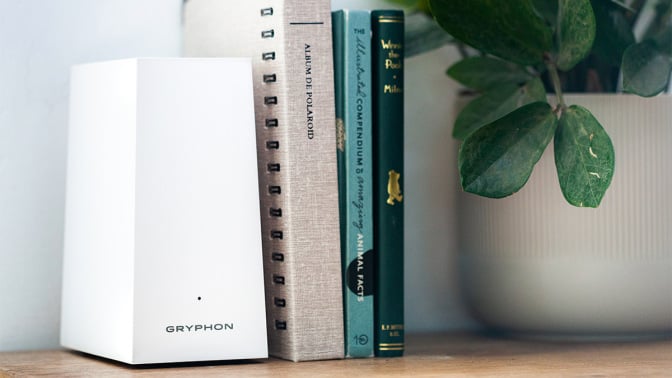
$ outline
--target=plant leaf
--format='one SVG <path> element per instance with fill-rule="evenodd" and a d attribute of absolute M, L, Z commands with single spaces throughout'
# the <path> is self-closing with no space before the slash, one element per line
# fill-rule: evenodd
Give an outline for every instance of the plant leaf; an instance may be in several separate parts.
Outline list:
<path fill-rule="evenodd" d="M 595 40 L 593 44 L 593 52 L 601 57 L 607 62 L 616 67 L 618 67 L 622 59 L 623 53 L 628 46 L 636 42 L 633 31 L 620 6 L 613 3 L 602 0 L 592 0 L 591 2 L 595 16 L 596 24 L 596 31 Z"/>
<path fill-rule="evenodd" d="M 543 54 L 552 48 L 551 30 L 539 16 L 529 0 L 429 0 L 431 11 L 438 23 L 450 34 L 455 38 L 486 53 L 524 65 L 531 65 L 543 62 Z"/>
<path fill-rule="evenodd" d="M 632 93 L 647 97 L 653 96 L 665 90 L 670 80 L 670 73 L 672 69 L 672 57 L 660 51 L 657 44 L 652 40 L 648 40 L 635 44 L 627 48 L 623 56 L 622 70 L 623 78 L 623 91 Z"/>
<path fill-rule="evenodd" d="M 419 1 L 417 0 L 387 0 L 387 2 L 398 5 L 405 8 L 413 8 L 418 6 Z"/>
<path fill-rule="evenodd" d="M 612 143 L 608 135 L 599 123 L 587 109 L 577 105 L 572 105 L 562 113 L 555 136 L 554 148 L 556 168 L 563 195 L 570 204 L 581 207 L 598 207 L 611 182 L 614 170 L 614 151 Z"/>
<path fill-rule="evenodd" d="M 672 12 L 671 10 L 670 18 L 668 22 L 667 27 L 661 30 L 659 34 L 653 36 L 652 38 L 656 43 L 660 52 L 667 55 L 672 55 Z"/>
<path fill-rule="evenodd" d="M 595 36 L 595 17 L 589 0 L 559 0 L 558 16 L 559 18 L 556 32 L 558 36 L 558 50 L 557 65 L 560 70 L 567 71 L 573 67 L 589 53 L 592 47 Z"/>
<path fill-rule="evenodd" d="M 453 132 L 453 137 L 462 140 L 470 134 L 483 126 L 493 122 L 520 107 L 529 103 L 546 100 L 546 95 L 543 84 L 539 78 L 535 78 L 523 86 L 518 87 L 516 84 L 504 85 L 487 92 L 481 96 L 473 100 L 461 111 L 456 120 Z"/>
<path fill-rule="evenodd" d="M 555 27 L 557 20 L 557 15 L 558 5 L 557 1 L 541 0 L 532 0 L 533 6 L 537 11 L 552 28 L 556 28 Z"/>
<path fill-rule="evenodd" d="M 459 150 L 458 162 L 462 186 L 465 191 L 488 197 L 499 198 L 513 194 L 521 188 L 527 182 L 534 166 L 538 161 L 547 145 L 552 138 L 557 124 L 557 119 L 550 106 L 544 102 L 536 102 L 524 106 L 496 121 L 481 128 L 467 137 Z"/>
<path fill-rule="evenodd" d="M 653 39 L 657 41 L 661 49 L 667 47 L 662 51 L 666 51 L 668 54 L 672 54 L 672 0 L 658 0 L 655 4 L 652 19 L 647 20 L 644 32 L 641 38 L 642 41 L 648 39 Z M 638 25 L 643 22 L 639 21 Z"/>
<path fill-rule="evenodd" d="M 624 0 L 611 0 L 608 2 L 622 9 L 623 10 L 625 10 L 634 14 L 638 13 L 639 10 L 628 5 L 629 4 L 624 3 Z M 642 2 L 644 1 L 639 1 L 640 4 L 644 3 Z M 602 0 L 598 0 L 596 1 L 600 1 Z"/>
<path fill-rule="evenodd" d="M 513 84 L 518 85 L 526 82 L 532 78 L 532 75 L 527 72 L 522 66 L 499 59 L 488 57 L 477 56 L 463 59 L 451 66 L 446 73 L 454 79 L 467 87 L 480 91 L 487 91 L 501 86 L 507 84 Z"/>
<path fill-rule="evenodd" d="M 453 41 L 453 38 L 449 35 L 432 19 L 423 13 L 418 12 L 406 15 L 405 24 L 405 46 L 404 53 L 406 58 L 421 54 L 438 48 Z"/>

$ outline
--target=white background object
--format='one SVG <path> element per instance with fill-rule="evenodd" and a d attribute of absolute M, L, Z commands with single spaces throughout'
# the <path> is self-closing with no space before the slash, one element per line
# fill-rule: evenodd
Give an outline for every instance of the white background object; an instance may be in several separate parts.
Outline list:
<path fill-rule="evenodd" d="M 267 357 L 261 239 L 251 63 L 248 59 L 131 59 L 75 66 L 72 71 L 67 186 L 61 344 L 67 347 L 129 363 L 158 363 Z"/>

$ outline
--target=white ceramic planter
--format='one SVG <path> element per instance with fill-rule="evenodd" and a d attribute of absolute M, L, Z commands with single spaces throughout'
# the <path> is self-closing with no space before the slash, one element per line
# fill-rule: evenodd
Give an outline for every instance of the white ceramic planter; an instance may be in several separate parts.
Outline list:
<path fill-rule="evenodd" d="M 458 204 L 462 284 L 466 299 L 475 316 L 491 327 L 511 332 L 550 336 L 575 337 L 633 336 L 671 333 L 672 324 L 672 96 L 662 96 L 648 99 L 623 95 L 574 95 L 565 97 L 568 104 L 580 104 L 591 110 L 612 138 L 616 153 L 616 169 L 611 186 L 598 209 L 576 208 L 566 203 L 559 188 L 551 145 L 535 168 L 527 186 L 509 198 L 495 200 L 462 193 Z"/>

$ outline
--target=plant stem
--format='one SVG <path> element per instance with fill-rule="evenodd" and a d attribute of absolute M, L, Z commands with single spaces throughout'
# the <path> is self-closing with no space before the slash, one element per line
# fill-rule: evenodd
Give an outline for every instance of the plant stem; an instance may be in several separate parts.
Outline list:
<path fill-rule="evenodd" d="M 563 110 L 567 107 L 564 101 L 563 94 L 561 87 L 559 75 L 556 67 L 553 62 L 547 61 L 546 63 L 552 82 L 554 89 L 556 95 L 561 109 Z"/>

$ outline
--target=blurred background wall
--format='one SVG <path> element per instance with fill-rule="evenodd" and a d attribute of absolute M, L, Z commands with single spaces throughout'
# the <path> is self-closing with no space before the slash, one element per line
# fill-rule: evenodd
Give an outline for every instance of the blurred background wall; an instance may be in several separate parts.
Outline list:
<path fill-rule="evenodd" d="M 24 0 L 20 1 L 0 0 L 0 351 L 58 347 L 62 254 L 69 71 L 71 64 L 138 56 L 178 56 L 180 51 L 180 22 L 181 0 L 62 0 L 56 1 Z"/>

